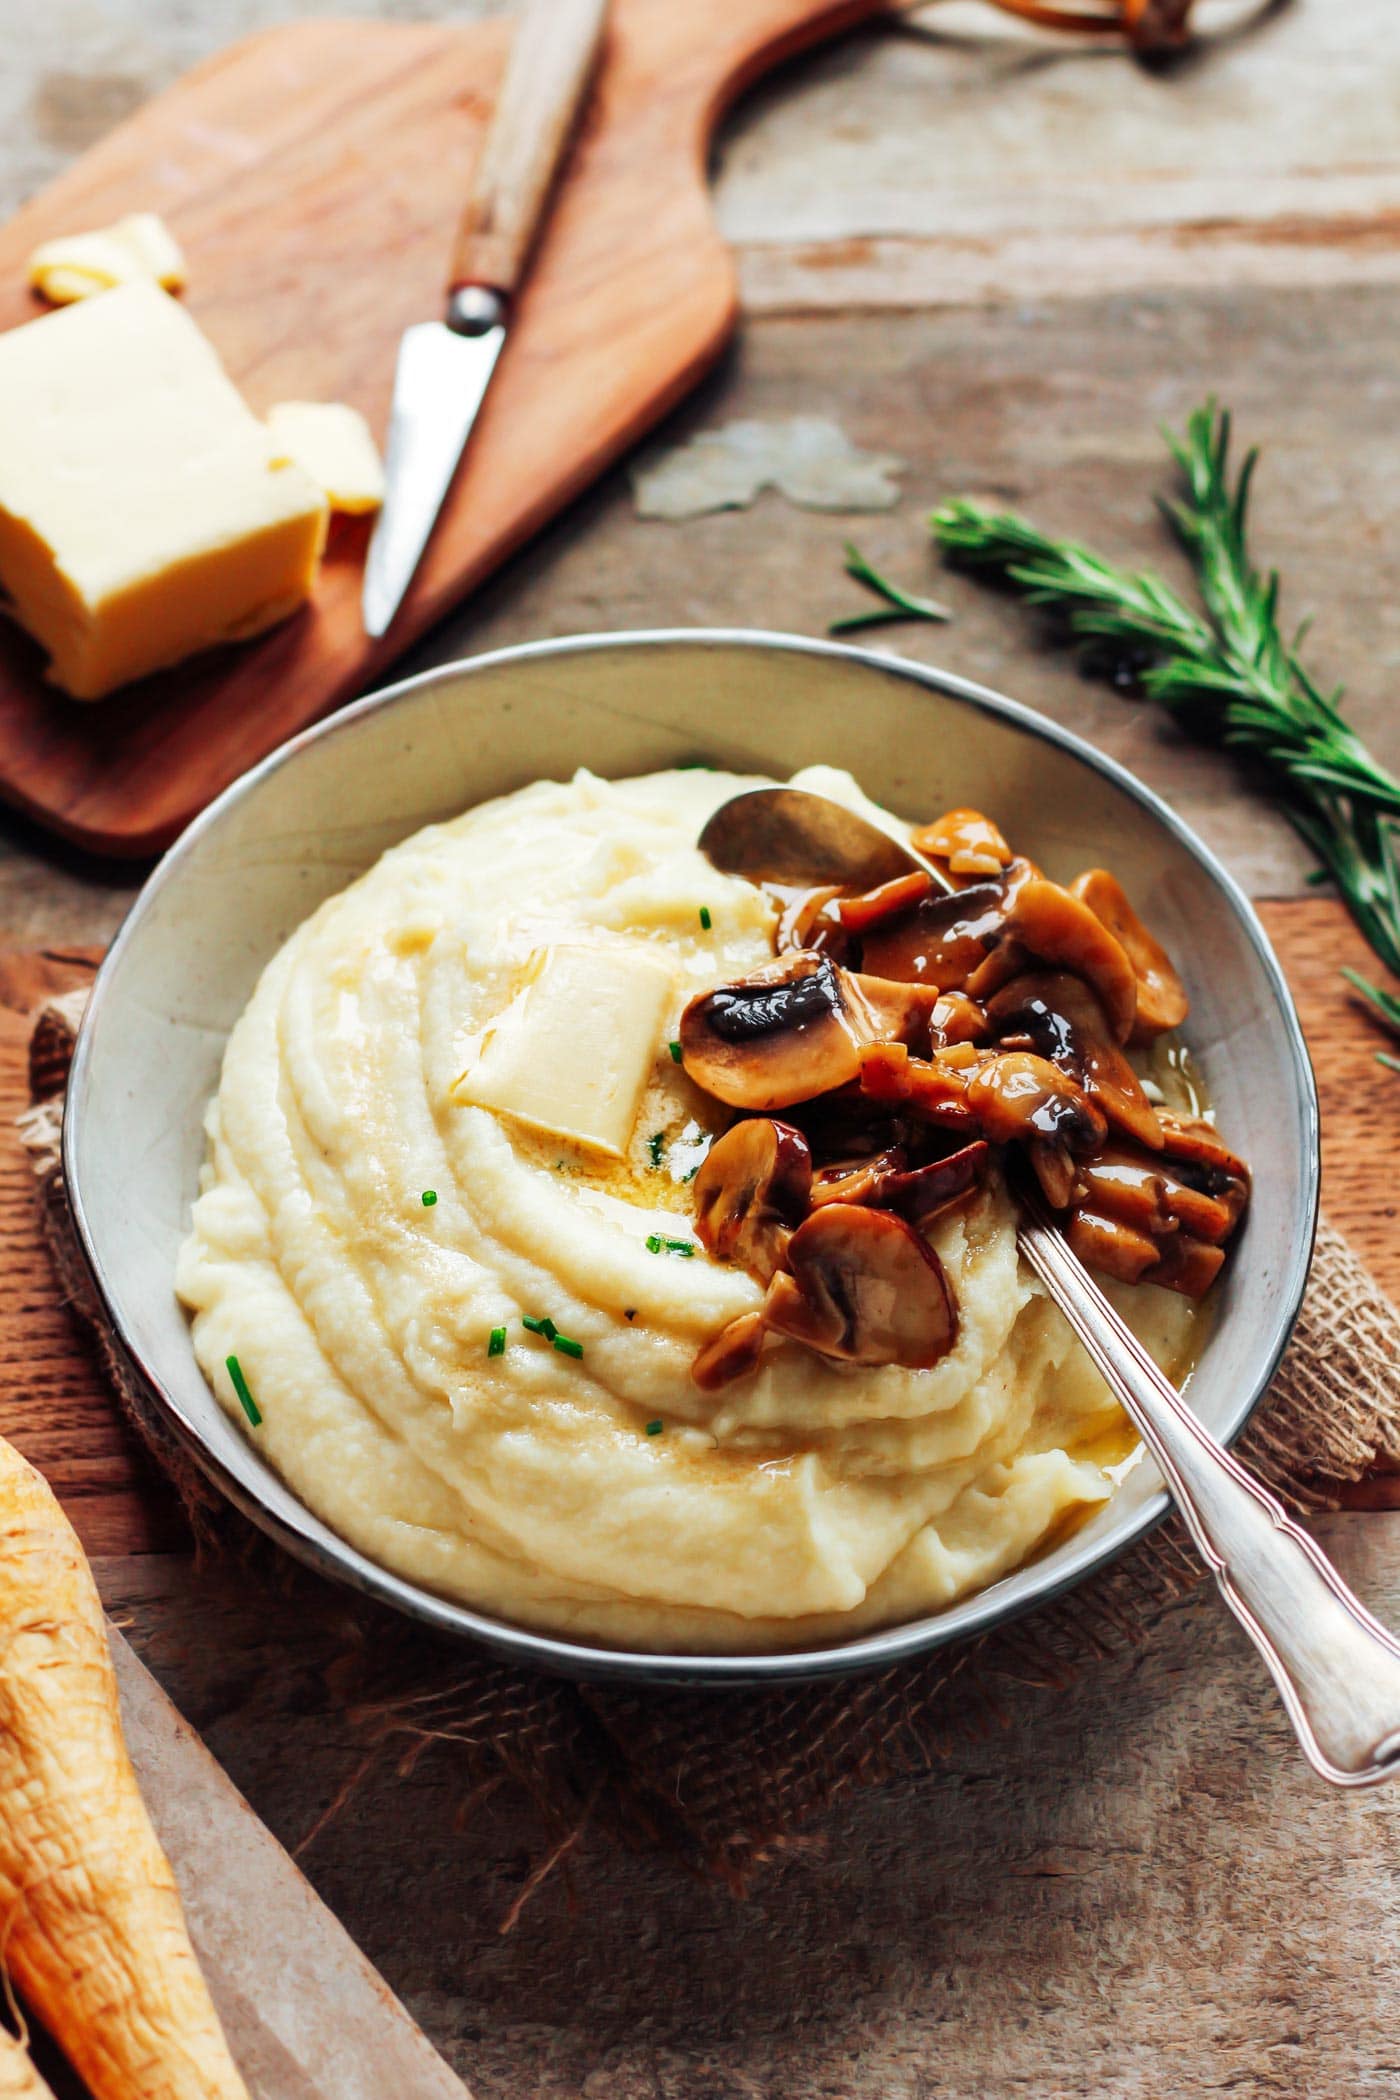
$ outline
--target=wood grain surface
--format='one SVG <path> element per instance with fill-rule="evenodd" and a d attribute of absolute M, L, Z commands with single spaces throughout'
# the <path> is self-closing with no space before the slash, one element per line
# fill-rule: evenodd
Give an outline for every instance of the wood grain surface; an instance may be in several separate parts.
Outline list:
<path fill-rule="evenodd" d="M 1165 560 L 1148 497 L 1163 473 L 1156 428 L 1215 388 L 1266 452 L 1256 496 L 1259 552 L 1282 569 L 1290 614 L 1317 613 L 1310 651 L 1375 750 L 1400 765 L 1394 682 L 1400 663 L 1400 390 L 1393 347 L 1400 328 L 1400 12 L 1391 0 L 1294 0 L 1164 72 L 1138 70 L 1100 48 L 1026 44 L 986 10 L 940 0 L 912 25 L 874 25 L 772 74 L 723 129 L 715 156 L 715 212 L 737 263 L 747 318 L 736 345 L 670 426 L 673 441 L 737 417 L 831 416 L 858 443 L 908 460 L 897 513 L 854 521 L 799 511 L 767 495 L 752 508 L 673 527 L 640 521 L 615 470 L 415 648 L 412 668 L 548 634 L 665 624 L 749 624 L 815 634 L 859 599 L 838 573 L 847 532 L 904 580 L 953 602 L 956 625 L 891 636 L 908 653 L 1000 686 L 1100 744 L 1169 798 L 1264 906 L 1302 1005 L 1322 1080 L 1328 1205 L 1397 1289 L 1394 1093 L 1374 1093 L 1373 1034 L 1333 975 L 1355 940 L 1339 912 L 1302 891 L 1307 856 L 1227 759 L 1184 743 L 1158 715 L 1080 678 L 1031 617 L 927 561 L 921 516 L 961 488 L 1009 501 L 1134 563 Z M 450 1745 L 366 1772 L 347 1807 L 323 1820 L 364 1753 L 324 1682 L 335 1647 L 234 1571 L 148 1546 L 96 1561 L 106 1605 L 266 1820 L 302 1857 L 316 1884 L 484 2100 L 1329 2100 L 1391 2100 L 1399 2084 L 1400 1800 L 1387 1791 L 1341 1803 L 1302 1772 L 1260 1668 L 1208 1591 L 1164 1616 L 1148 1645 L 1060 1693 L 1009 1700 L 1006 1726 L 941 1775 L 856 1800 L 760 1877 L 746 1903 L 588 1838 L 501 1933 L 541 1854 L 540 1827 L 509 1789 L 460 1813 Z M 11 210 L 190 66 L 270 21 L 314 12 L 325 0 L 47 0 L 0 49 L 0 200 Z M 7 1347 L 6 1405 L 23 1435 L 65 1461 L 65 1490 L 90 1538 L 121 1543 L 131 1505 L 108 1399 L 50 1327 Z M 106 941 L 131 895 L 133 872 L 84 863 L 0 812 L 0 945 L 30 949 Z M 1326 1540 L 1368 1603 L 1400 1625 L 1400 1515 L 1334 1519 Z M 7 1152 L 0 1159 L 1 1287 L 58 1322 L 28 1235 L 27 1184 Z M 340 0 L 349 15 L 482 16 L 504 0 Z M 56 1440 L 30 1396 L 74 1425 Z"/>
<path fill-rule="evenodd" d="M 677 8 L 668 0 L 615 0 L 600 72 L 466 458 L 398 620 L 381 644 L 364 636 L 358 601 L 368 523 L 338 520 L 313 604 L 253 643 L 162 674 L 92 707 L 65 700 L 43 684 L 39 653 L 15 628 L 0 632 L 0 794 L 92 852 L 140 857 L 157 851 L 227 782 L 299 728 L 358 690 L 670 408 L 720 351 L 737 313 L 732 261 L 714 226 L 702 175 L 711 131 L 727 100 L 765 65 L 868 11 L 876 0 L 727 0 L 723 10 Z M 502 71 L 506 26 L 309 22 L 268 31 L 227 52 L 132 118 L 0 230 L 0 328 L 35 317 L 24 262 L 38 241 L 145 208 L 166 218 L 190 260 L 189 304 L 256 411 L 285 399 L 349 401 L 384 432 L 398 341 L 406 326 L 441 314 L 454 228 Z"/>

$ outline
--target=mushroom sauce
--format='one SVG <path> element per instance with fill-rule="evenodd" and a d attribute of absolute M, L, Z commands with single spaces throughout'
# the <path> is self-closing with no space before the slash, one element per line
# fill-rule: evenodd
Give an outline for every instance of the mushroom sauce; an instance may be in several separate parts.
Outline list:
<path fill-rule="evenodd" d="M 256 1399 L 248 1432 L 297 1493 L 355 1546 L 401 1574 L 489 1612 L 587 1640 L 696 1653 L 797 1647 L 936 1609 L 1006 1573 L 1106 1497 L 1131 1436 L 1097 1375 L 1017 1255 L 1007 1163 L 1034 1173 L 1116 1304 L 1171 1376 L 1190 1366 L 1197 1306 L 1245 1200 L 1247 1177 L 1191 1096 L 1174 1035 L 1186 1003 L 1170 963 L 1104 870 L 1063 889 L 1013 853 L 988 816 L 955 811 L 919 836 L 958 888 L 945 899 L 919 874 L 868 895 L 780 894 L 716 872 L 693 844 L 710 812 L 753 780 L 689 768 L 621 782 L 541 783 L 415 835 L 309 918 L 269 965 L 230 1040 L 208 1121 L 209 1154 L 177 1278 L 201 1363 L 226 1409 L 241 1420 L 239 1384 Z M 591 960 L 616 983 L 643 964 L 649 1005 L 640 1038 L 620 1020 L 601 1050 L 567 1002 Z M 570 1103 L 570 1113 L 483 1106 L 493 1041 L 510 1041 Z M 582 1134 L 590 1091 L 609 1117 L 636 1103 L 625 1142 Z M 869 812 L 854 782 L 822 767 L 797 780 Z"/>

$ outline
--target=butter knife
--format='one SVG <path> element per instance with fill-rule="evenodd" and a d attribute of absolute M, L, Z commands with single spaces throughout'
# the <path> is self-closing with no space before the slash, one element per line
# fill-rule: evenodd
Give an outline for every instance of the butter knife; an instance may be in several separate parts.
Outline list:
<path fill-rule="evenodd" d="M 386 452 L 386 495 L 368 551 L 362 602 L 365 629 L 375 639 L 386 633 L 409 587 L 453 478 L 506 339 L 512 308 L 567 140 L 591 80 L 602 38 L 608 0 L 525 0 L 511 45 L 504 81 L 455 239 L 444 319 L 408 328 L 400 344 Z"/>

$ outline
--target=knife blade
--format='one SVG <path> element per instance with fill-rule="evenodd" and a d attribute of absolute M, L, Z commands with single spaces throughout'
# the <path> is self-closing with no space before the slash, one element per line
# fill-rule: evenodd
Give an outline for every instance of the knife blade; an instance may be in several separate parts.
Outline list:
<path fill-rule="evenodd" d="M 411 583 L 453 480 L 505 341 L 513 306 L 559 165 L 595 68 L 609 0 L 527 0 L 513 37 L 506 74 L 453 247 L 445 318 L 408 328 L 399 347 L 386 452 L 386 494 L 368 552 L 362 599 L 363 625 L 373 639 L 386 633 Z"/>

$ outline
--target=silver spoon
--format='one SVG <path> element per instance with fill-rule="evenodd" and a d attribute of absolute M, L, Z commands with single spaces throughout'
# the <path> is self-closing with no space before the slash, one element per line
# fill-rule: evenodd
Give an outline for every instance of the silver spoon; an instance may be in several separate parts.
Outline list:
<path fill-rule="evenodd" d="M 1107 1300 L 1065 1240 L 1034 1188 L 1021 1185 L 1018 1244 L 1151 1451 L 1226 1602 L 1267 1663 L 1308 1761 L 1323 1778 L 1343 1788 L 1375 1784 L 1400 1770 L 1400 1645 L 1364 1608 L 1314 1542 L 1264 1486 L 1204 1428 Z M 720 871 L 796 887 L 836 882 L 866 888 L 921 867 L 946 892 L 953 888 L 946 875 L 901 839 L 823 796 L 790 788 L 748 790 L 724 803 L 707 822 L 697 843 Z"/>

